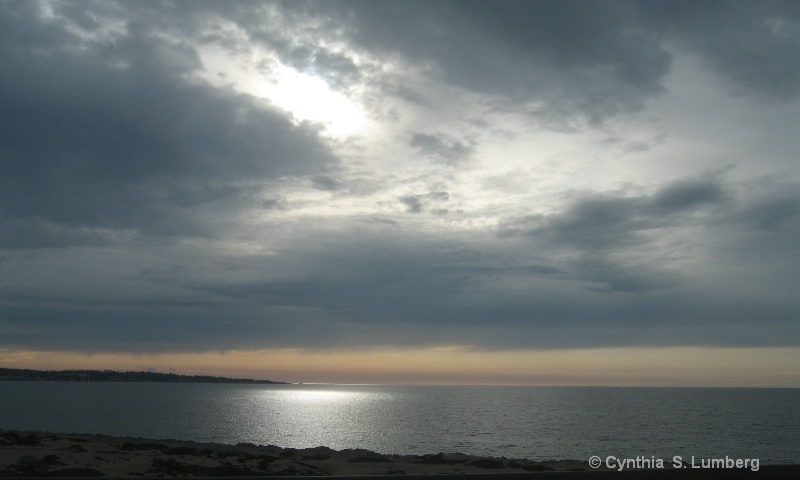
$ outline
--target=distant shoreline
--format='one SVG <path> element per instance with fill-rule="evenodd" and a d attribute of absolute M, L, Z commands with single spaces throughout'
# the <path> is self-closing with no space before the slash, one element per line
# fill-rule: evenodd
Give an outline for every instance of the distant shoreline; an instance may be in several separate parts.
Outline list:
<path fill-rule="evenodd" d="M 240 384 L 290 384 L 287 382 L 264 380 L 233 378 L 202 375 L 182 375 L 171 373 L 165 373 L 140 371 L 88 370 L 43 370 L 0 368 L 0 381 L 59 381 L 82 382 L 156 382 L 179 383 L 217 383 Z"/>

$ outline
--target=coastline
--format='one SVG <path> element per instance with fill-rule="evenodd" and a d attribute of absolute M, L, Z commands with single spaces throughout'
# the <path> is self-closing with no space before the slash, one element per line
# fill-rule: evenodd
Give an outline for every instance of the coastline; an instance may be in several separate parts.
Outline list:
<path fill-rule="evenodd" d="M 88 434 L 78 434 L 0 430 L 0 477 L 56 476 L 159 477 L 307 476 L 451 474 L 480 474 L 583 471 L 590 470 L 587 462 L 575 460 L 557 460 L 538 462 L 530 460 L 472 456 L 456 453 L 443 453 L 423 455 L 402 455 L 382 454 L 363 449 L 334 450 L 326 447 L 300 449 L 248 444 L 229 445 L 176 440 L 149 439 Z"/>
<path fill-rule="evenodd" d="M 174 383 L 210 383 L 245 384 L 290 385 L 288 382 L 242 378 L 235 378 L 204 375 L 183 375 L 172 373 L 165 373 L 146 371 L 87 370 L 45 370 L 0 368 L 0 381 L 49 381 L 72 382 L 151 382 Z"/>
<path fill-rule="evenodd" d="M 382 454 L 363 449 L 334 450 L 326 447 L 299 449 L 245 443 L 232 445 L 175 440 L 149 439 L 101 435 L 0 430 L 0 477 L 36 478 L 41 477 L 78 477 L 82 478 L 201 477 L 209 478 L 254 477 L 306 477 L 335 476 L 341 479 L 380 479 L 389 476 L 401 476 L 407 479 L 428 479 L 440 477 L 455 480 L 465 477 L 512 479 L 532 477 L 540 480 L 671 479 L 767 479 L 800 478 L 800 465 L 768 465 L 754 471 L 747 469 L 631 469 L 619 471 L 603 467 L 593 470 L 586 461 L 572 460 L 535 461 L 500 457 L 483 457 L 452 453 L 417 455 Z"/>

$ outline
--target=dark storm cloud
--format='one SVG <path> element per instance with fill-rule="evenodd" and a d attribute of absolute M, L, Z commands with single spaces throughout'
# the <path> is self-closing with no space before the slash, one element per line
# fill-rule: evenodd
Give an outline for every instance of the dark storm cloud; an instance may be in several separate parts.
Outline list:
<path fill-rule="evenodd" d="M 84 42 L 72 35 L 62 23 L 45 21 L 29 11 L 25 16 L 15 9 L 31 10 L 27 2 L 5 5 L 13 14 L 3 17 L 17 28 L 46 32 L 43 36 L 17 41 L 6 33 L 0 56 L 7 73 L 0 79 L 0 178 L 0 207 L 6 219 L 19 221 L 29 246 L 35 246 L 37 232 L 44 234 L 38 243 L 49 244 L 46 230 L 73 227 L 131 229 L 154 235 L 211 235 L 199 209 L 210 203 L 223 210 L 247 200 L 260 180 L 324 171 L 334 160 L 312 131 L 294 127 L 283 113 L 258 105 L 251 98 L 191 81 L 185 75 L 200 67 L 194 50 L 183 42 L 161 39 L 157 32 L 135 22 L 129 23 L 127 33 L 111 41 Z M 81 242 L 82 234 L 64 234 L 61 240 Z M 5 245 L 15 241 L 4 234 Z"/>
<path fill-rule="evenodd" d="M 775 185 L 765 194 L 757 195 L 752 198 L 749 204 L 739 215 L 738 220 L 753 225 L 760 229 L 771 231 L 779 231 L 785 226 L 791 228 L 790 224 L 800 218 L 800 185 L 794 184 Z"/>
<path fill-rule="evenodd" d="M 142 257 L 129 256 L 138 271 L 133 278 L 122 272 L 107 257 L 95 267 L 101 271 L 85 271 L 79 283 L 102 281 L 104 267 L 116 272 L 118 284 L 110 286 L 113 290 L 98 296 L 83 288 L 78 295 L 61 292 L 63 285 L 56 285 L 57 292 L 44 292 L 33 295 L 6 290 L 0 298 L 0 317 L 9 336 L 4 336 L 5 343 L 25 347 L 40 346 L 85 349 L 97 344 L 112 349 L 124 344 L 131 351 L 141 351 L 243 348 L 288 345 L 325 346 L 368 344 L 403 324 L 432 325 L 452 322 L 448 309 L 458 307 L 458 290 L 468 279 L 460 267 L 447 265 L 454 251 L 451 244 L 417 239 L 396 231 L 383 233 L 370 231 L 326 232 L 309 226 L 305 229 L 319 241 L 295 243 L 275 255 L 220 258 L 185 248 L 141 265 Z M 1 268 L 36 268 L 37 260 L 15 256 Z M 166 296 L 127 288 L 144 280 L 156 290 L 170 291 Z M 414 333 L 406 342 L 436 343 Z M 138 252 L 146 259 L 158 252 Z M 187 260 L 205 258 L 204 263 L 193 263 Z M 50 268 L 50 276 L 61 275 Z"/>
<path fill-rule="evenodd" d="M 508 97 L 514 100 L 536 98 L 547 100 L 557 110 L 577 111 L 598 118 L 639 106 L 640 98 L 661 91 L 661 79 L 670 66 L 670 56 L 662 47 L 658 38 L 644 28 L 638 28 L 631 23 L 636 17 L 636 9 L 628 3 L 566 2 L 526 2 L 502 1 L 489 3 L 478 1 L 432 2 L 420 1 L 390 2 L 354 1 L 337 3 L 310 3 L 335 20 L 335 24 L 346 26 L 345 34 L 364 48 L 383 55 L 399 53 L 414 64 L 430 62 L 440 68 L 444 80 L 467 89 Z"/>
<path fill-rule="evenodd" d="M 645 99 L 663 92 L 663 81 L 673 62 L 675 46 L 695 53 L 730 82 L 731 88 L 739 94 L 778 97 L 795 96 L 800 88 L 800 37 L 798 26 L 800 15 L 793 1 L 750 2 L 738 0 L 701 2 L 683 1 L 627 1 L 609 2 L 568 0 L 559 2 L 500 0 L 489 3 L 478 0 L 375 2 L 367 0 L 344 0 L 329 2 L 307 1 L 279 2 L 178 2 L 166 4 L 114 4 L 94 7 L 113 19 L 133 14 L 145 22 L 241 53 L 244 47 L 223 36 L 220 19 L 234 22 L 250 39 L 268 46 L 288 65 L 325 79 L 334 88 L 344 90 L 364 79 L 380 84 L 378 69 L 358 62 L 353 52 L 366 51 L 383 58 L 401 58 L 413 66 L 427 65 L 449 84 L 505 99 L 504 108 L 516 107 L 519 101 L 534 101 L 538 107 L 527 112 L 544 120 L 579 115 L 598 122 L 615 114 L 641 108 Z M 67 3 L 58 10 L 76 23 L 98 23 L 98 15 L 89 15 L 81 4 Z M 352 44 L 352 52 L 336 46 L 343 39 Z M 37 28 L 45 38 L 59 33 Z M 30 29 L 14 38 L 34 38 Z M 406 88 L 408 96 L 419 98 L 412 88 Z M 19 25 L 10 25 L 10 32 L 19 32 Z"/>
<path fill-rule="evenodd" d="M 549 118 L 585 118 L 597 122 L 643 107 L 647 99 L 662 93 L 674 56 L 690 51 L 740 95 L 792 100 L 800 90 L 797 5 L 791 2 L 592 2 L 564 1 L 96 2 L 0 2 L 0 331 L 0 347 L 89 351 L 198 351 L 274 347 L 413 346 L 452 344 L 491 349 L 641 345 L 798 346 L 797 259 L 800 254 L 800 189 L 794 180 L 766 170 L 763 179 L 734 182 L 721 175 L 696 176 L 671 164 L 641 184 L 587 190 L 549 176 L 547 158 L 534 179 L 520 168 L 513 198 L 477 188 L 476 210 L 446 218 L 432 216 L 488 181 L 469 169 L 470 163 L 492 162 L 466 132 L 456 131 L 463 118 L 440 116 L 453 125 L 418 125 L 399 133 L 382 124 L 400 145 L 385 144 L 376 156 L 395 147 L 447 165 L 454 178 L 426 186 L 402 182 L 428 176 L 405 164 L 392 171 L 370 172 L 372 150 L 355 141 L 340 162 L 315 128 L 293 125 L 288 114 L 228 87 L 214 87 L 199 76 L 202 45 L 220 47 L 236 62 L 264 45 L 287 65 L 325 79 L 333 89 L 376 89 L 378 96 L 404 95 L 424 106 L 429 93 L 404 74 L 407 67 L 436 85 L 443 82 L 469 91 L 455 101 L 481 96 L 479 109 L 498 105 Z M 663 135 L 644 143 L 617 137 L 626 158 L 658 153 Z M 525 196 L 539 182 L 553 194 L 540 209 Z M 336 215 L 325 217 L 327 203 L 307 198 L 343 198 Z M 480 118 L 484 132 L 505 127 Z M 253 69 L 269 74 L 270 58 Z M 580 169 L 565 159 L 564 172 Z M 663 181 L 664 170 L 681 181 Z"/>
<path fill-rule="evenodd" d="M 444 81 L 473 91 L 496 95 L 512 102 L 534 100 L 540 106 L 529 113 L 550 122 L 563 115 L 580 115 L 597 122 L 621 112 L 639 109 L 646 98 L 663 92 L 663 81 L 672 66 L 674 45 L 697 54 L 713 69 L 729 80 L 732 90 L 739 94 L 782 98 L 795 96 L 800 90 L 800 14 L 794 1 L 751 2 L 738 0 L 702 2 L 684 1 L 622 1 L 614 2 L 556 1 L 427 1 L 379 2 L 355 0 L 338 2 L 291 2 L 285 5 L 290 10 L 316 14 L 320 21 L 366 50 L 385 56 L 398 54 L 412 65 L 429 64 L 438 69 Z M 343 60 L 332 71 L 340 71 L 350 61 Z"/>
<path fill-rule="evenodd" d="M 643 15 L 653 26 L 681 46 L 701 55 L 704 60 L 728 80 L 732 91 L 742 95 L 755 95 L 780 99 L 796 97 L 800 91 L 800 9 L 795 1 L 772 0 L 757 2 L 742 0 L 694 2 L 689 0 L 638 2 Z"/>
<path fill-rule="evenodd" d="M 571 245 L 586 251 L 608 251 L 634 246 L 646 241 L 644 234 L 656 229 L 692 222 L 691 213 L 705 206 L 712 206 L 724 200 L 723 187 L 713 180 L 688 180 L 671 183 L 659 189 L 651 195 L 627 196 L 620 194 L 604 194 L 590 193 L 575 200 L 563 211 L 546 215 L 535 214 L 507 220 L 500 225 L 499 232 L 502 236 L 518 234 L 549 240 L 558 245 Z"/>
<path fill-rule="evenodd" d="M 797 233 L 800 212 L 797 208 L 800 196 L 787 185 L 760 198 L 742 190 L 736 191 L 726 187 L 718 180 L 696 179 L 670 183 L 647 195 L 624 195 L 620 193 L 589 193 L 574 199 L 562 212 L 522 216 L 501 222 L 497 233 L 502 237 L 520 237 L 528 239 L 534 247 L 566 258 L 558 267 L 576 278 L 597 284 L 598 291 L 637 293 L 679 287 L 682 282 L 680 271 L 659 255 L 670 251 L 664 258 L 688 258 L 692 248 L 708 249 L 723 262 L 730 262 L 740 268 L 745 265 L 755 266 L 762 262 L 771 263 L 777 258 L 794 256 L 799 247 L 789 239 Z M 774 279 L 781 285 L 795 276 L 787 265 L 773 270 Z M 694 233 L 673 245 L 669 244 L 681 231 Z M 776 286 L 776 292 L 786 290 Z M 791 318 L 785 312 L 781 318 Z"/>
<path fill-rule="evenodd" d="M 126 253 L 116 260 L 86 252 L 86 259 L 95 262 L 94 270 L 84 268 L 81 277 L 65 282 L 73 270 L 69 263 L 56 272 L 46 260 L 11 254 L 0 266 L 7 273 L 39 268 L 53 279 L 55 286 L 38 286 L 36 295 L 24 294 L 24 282 L 16 289 L 6 288 L 0 302 L 0 318 L 4 318 L 4 342 L 19 347 L 82 349 L 102 348 L 132 351 L 188 351 L 291 346 L 328 347 L 383 345 L 420 346 L 455 343 L 488 349 L 629 345 L 795 345 L 797 336 L 791 336 L 799 310 L 789 291 L 743 295 L 727 292 L 726 283 L 739 281 L 729 276 L 713 278 L 714 288 L 691 282 L 692 271 L 671 268 L 659 254 L 631 261 L 590 251 L 588 255 L 564 256 L 564 250 L 581 247 L 538 244 L 533 237 L 483 238 L 488 246 L 478 250 L 458 242 L 426 238 L 407 229 L 376 224 L 359 229 L 341 229 L 330 223 L 331 228 L 307 224 L 302 227 L 304 241 L 293 240 L 268 255 L 218 256 L 210 250 L 140 251 L 137 256 Z M 109 279 L 109 273 L 116 279 L 101 296 L 92 292 Z M 785 244 L 777 255 L 797 255 L 797 245 Z M 748 258 L 737 252 L 737 264 L 749 267 Z M 644 248 L 659 252 L 658 243 L 647 243 Z M 592 332 L 589 339 L 577 334 L 578 330 Z M 81 257 L 70 260 L 77 266 L 85 261 Z M 775 249 L 773 242 L 764 244 L 764 250 Z M 749 258 L 760 261 L 749 246 Z"/>
<path fill-rule="evenodd" d="M 694 209 L 707 204 L 712 204 L 720 201 L 723 196 L 723 191 L 721 187 L 717 182 L 700 180 L 683 181 L 670 184 L 658 190 L 649 201 L 649 208 L 653 210 L 668 213 L 684 211 Z"/>
<path fill-rule="evenodd" d="M 724 189 L 717 181 L 700 179 L 674 182 L 660 188 L 650 195 L 626 196 L 618 193 L 606 194 L 590 194 L 577 198 L 561 212 L 544 215 L 528 215 L 501 223 L 498 232 L 501 236 L 520 235 L 528 237 L 540 247 L 569 253 L 576 258 L 566 263 L 576 277 L 597 284 L 599 290 L 633 293 L 675 287 L 680 281 L 674 272 L 651 260 L 636 260 L 636 250 L 654 245 L 672 230 L 695 226 L 698 221 L 694 216 L 699 210 L 720 205 L 725 201 Z M 720 217 L 713 221 L 721 221 L 722 213 L 704 212 L 708 215 Z M 630 252 L 619 259 L 617 252 Z"/>
<path fill-rule="evenodd" d="M 680 279 L 677 275 L 661 270 L 661 266 L 642 265 L 642 264 L 627 265 L 623 262 L 613 261 L 607 257 L 595 255 L 586 255 L 580 257 L 574 264 L 574 270 L 576 277 L 598 284 L 589 288 L 602 292 L 620 292 L 632 294 L 646 292 L 659 289 L 672 288 L 679 285 Z"/>
<path fill-rule="evenodd" d="M 11 218 L 0 214 L 0 248 L 18 249 L 35 248 L 55 248 L 72 246 L 76 245 L 93 246 L 107 245 L 113 240 L 99 232 L 71 228 L 58 223 L 50 222 L 34 218 Z"/>

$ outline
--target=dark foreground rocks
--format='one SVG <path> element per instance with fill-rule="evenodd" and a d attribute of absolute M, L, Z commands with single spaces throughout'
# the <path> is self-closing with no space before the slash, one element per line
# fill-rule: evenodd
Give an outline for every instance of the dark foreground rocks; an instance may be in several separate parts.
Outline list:
<path fill-rule="evenodd" d="M 260 476 L 393 475 L 428 474 L 516 473 L 551 471 L 574 471 L 589 470 L 585 462 L 571 461 L 536 462 L 523 459 L 486 458 L 453 453 L 442 453 L 426 455 L 386 455 L 362 449 L 336 450 L 325 447 L 298 449 L 248 444 L 228 445 L 169 440 L 151 440 L 93 435 L 0 431 L 0 477 L 227 477 Z"/>

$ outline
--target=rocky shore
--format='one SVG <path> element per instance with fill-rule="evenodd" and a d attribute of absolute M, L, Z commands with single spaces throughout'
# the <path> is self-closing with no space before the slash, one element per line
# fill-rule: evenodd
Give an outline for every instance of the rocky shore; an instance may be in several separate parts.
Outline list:
<path fill-rule="evenodd" d="M 75 476 L 82 477 L 184 477 L 287 476 L 447 474 L 512 473 L 590 470 L 586 462 L 565 460 L 540 462 L 522 459 L 476 457 L 455 453 L 443 453 L 424 455 L 387 455 L 361 449 L 335 450 L 325 447 L 298 449 L 248 444 L 228 445 L 170 440 L 155 440 L 97 435 L 6 431 L 0 429 L 0 476 L 9 477 Z"/>

